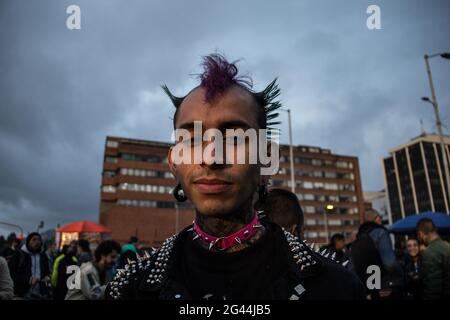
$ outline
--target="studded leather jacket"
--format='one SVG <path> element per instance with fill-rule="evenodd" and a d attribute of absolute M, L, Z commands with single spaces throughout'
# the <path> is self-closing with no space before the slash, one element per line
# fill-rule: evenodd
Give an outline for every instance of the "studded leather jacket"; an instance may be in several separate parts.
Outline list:
<path fill-rule="evenodd" d="M 279 285 L 270 294 L 268 299 L 282 300 L 286 299 L 295 300 L 364 299 L 364 288 L 356 276 L 342 266 L 340 261 L 336 261 L 329 257 L 322 256 L 319 252 L 313 250 L 314 245 L 309 245 L 278 226 L 267 221 L 261 221 L 267 232 L 271 233 L 276 251 L 280 253 L 277 257 L 286 268 Z M 177 267 L 179 260 L 177 256 L 183 254 L 186 241 L 191 241 L 194 236 L 192 228 L 188 227 L 179 233 L 165 240 L 160 248 L 151 255 L 146 255 L 126 265 L 124 269 L 118 271 L 115 278 L 108 285 L 106 289 L 106 298 L 115 300 L 144 299 L 158 300 L 195 299 L 180 277 Z"/>

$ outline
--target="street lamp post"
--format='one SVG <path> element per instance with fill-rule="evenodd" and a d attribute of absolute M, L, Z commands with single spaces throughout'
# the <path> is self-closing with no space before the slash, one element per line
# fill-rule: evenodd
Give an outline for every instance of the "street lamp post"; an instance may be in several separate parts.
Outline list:
<path fill-rule="evenodd" d="M 438 54 L 429 55 L 425 54 L 424 56 L 427 72 L 431 93 L 432 101 L 427 97 L 422 97 L 422 100 L 431 103 L 435 112 L 436 122 L 440 143 L 443 164 L 446 181 L 447 197 L 448 206 L 450 206 L 450 179 L 449 164 L 444 141 L 444 138 L 438 103 L 436 97 L 435 90 L 432 77 L 429 59 L 434 57 L 439 56 L 446 59 L 450 59 L 450 53 L 440 53 Z"/>
<path fill-rule="evenodd" d="M 3 222 L 0 221 L 0 225 L 4 225 L 10 227 L 12 227 L 18 229 L 23 236 L 23 228 L 21 226 L 14 224 Z"/>
<path fill-rule="evenodd" d="M 327 213 L 332 212 L 334 209 L 334 205 L 330 204 L 327 204 L 324 209 L 323 212 L 324 224 L 325 226 L 326 242 L 329 243 L 329 237 L 328 224 L 328 220 Z"/>
<path fill-rule="evenodd" d="M 279 109 L 279 110 L 287 112 L 288 116 L 289 136 L 289 141 L 290 161 L 290 168 L 291 186 L 291 190 L 295 195 L 295 187 L 294 166 L 293 147 L 292 129 L 291 118 L 291 113 L 290 109 Z"/>

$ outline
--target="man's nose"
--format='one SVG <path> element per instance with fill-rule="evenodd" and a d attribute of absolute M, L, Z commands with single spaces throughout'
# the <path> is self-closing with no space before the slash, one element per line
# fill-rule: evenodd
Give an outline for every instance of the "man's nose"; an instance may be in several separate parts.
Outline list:
<path fill-rule="evenodd" d="M 201 165 L 203 166 L 207 166 L 217 168 L 223 167 L 225 162 L 223 147 L 220 151 L 220 146 L 217 144 L 221 142 L 214 143 L 216 142 L 212 141 L 211 142 L 207 142 L 203 147 L 202 161 Z"/>

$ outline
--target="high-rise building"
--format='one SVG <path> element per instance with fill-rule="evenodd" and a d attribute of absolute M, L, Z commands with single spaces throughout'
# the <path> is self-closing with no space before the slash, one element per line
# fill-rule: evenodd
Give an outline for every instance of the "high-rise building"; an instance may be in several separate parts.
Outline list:
<path fill-rule="evenodd" d="M 101 190 L 100 222 L 112 229 L 112 237 L 122 243 L 135 235 L 147 245 L 157 246 L 167 237 L 191 223 L 194 217 L 194 212 L 191 204 L 187 202 L 178 204 L 170 193 L 175 184 L 175 180 L 169 170 L 167 163 L 167 154 L 170 144 L 158 142 L 114 137 L 106 138 Z M 364 216 L 364 203 L 359 170 L 358 158 L 332 154 L 330 150 L 305 146 L 294 146 L 295 191 L 300 201 L 305 214 L 305 238 L 317 243 L 325 243 L 333 233 L 343 233 L 348 237 L 355 233 Z M 279 173 L 272 177 L 272 187 L 291 189 L 289 146 L 283 145 L 280 148 L 280 166 Z M 325 221 L 329 222 L 325 229 Z"/>
<path fill-rule="evenodd" d="M 293 147 L 294 163 L 295 192 L 301 204 L 304 214 L 304 239 L 320 244 L 325 244 L 334 233 L 342 233 L 349 240 L 355 235 L 360 225 L 364 220 L 364 202 L 358 161 L 357 157 L 333 154 L 329 149 L 307 146 L 297 146 Z M 285 188 L 291 191 L 290 165 L 289 146 L 283 145 L 280 148 L 280 169 L 278 174 L 272 178 L 272 186 Z"/>
<path fill-rule="evenodd" d="M 394 222 L 409 215 L 427 211 L 440 212 L 449 212 L 449 207 L 447 195 L 447 185 L 441 151 L 439 136 L 434 134 L 422 134 L 407 143 L 389 150 L 390 156 L 382 160 L 385 182 L 385 188 L 388 198 L 390 214 Z M 444 140 L 447 156 L 449 157 L 449 151 L 450 137 L 446 136 Z"/>

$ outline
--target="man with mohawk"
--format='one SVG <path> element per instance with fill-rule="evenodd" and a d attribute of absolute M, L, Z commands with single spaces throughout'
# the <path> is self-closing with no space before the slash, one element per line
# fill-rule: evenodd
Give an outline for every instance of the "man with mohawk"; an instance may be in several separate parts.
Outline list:
<path fill-rule="evenodd" d="M 260 174 L 263 167 L 261 163 L 251 163 L 237 164 L 214 160 L 190 163 L 174 161 L 174 147 L 181 142 L 177 141 L 168 154 L 169 166 L 178 183 L 172 195 L 180 202 L 189 199 L 195 207 L 196 217 L 192 225 L 166 240 L 161 247 L 149 257 L 143 257 L 121 270 L 107 288 L 107 299 L 194 299 L 225 300 L 242 299 L 275 300 L 360 299 L 364 298 L 364 289 L 358 278 L 334 261 L 318 254 L 302 241 L 278 226 L 268 221 L 252 209 L 255 201 L 263 202 L 267 194 L 267 177 Z M 250 78 L 238 76 L 238 70 L 235 63 L 229 63 L 222 55 L 212 54 L 205 57 L 203 62 L 204 72 L 199 76 L 200 84 L 183 97 L 175 97 L 167 87 L 162 86 L 176 108 L 173 120 L 174 130 L 185 129 L 193 136 L 196 122 L 201 121 L 203 131 L 214 129 L 224 132 L 228 129 L 267 129 L 277 123 L 272 121 L 277 115 L 276 110 L 282 105 L 277 99 L 280 92 L 275 79 L 262 92 L 254 92 Z M 200 140 L 202 149 L 207 142 Z M 226 144 L 230 141 L 226 137 L 222 143 Z"/>

